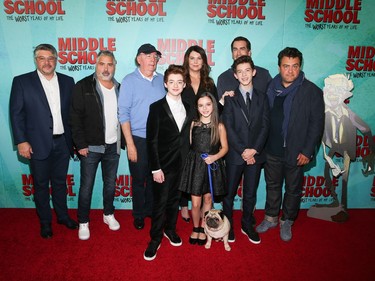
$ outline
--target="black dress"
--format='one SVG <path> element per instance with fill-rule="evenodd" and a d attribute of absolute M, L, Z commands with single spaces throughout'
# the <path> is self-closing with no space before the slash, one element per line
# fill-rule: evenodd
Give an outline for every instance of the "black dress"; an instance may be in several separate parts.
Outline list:
<path fill-rule="evenodd" d="M 192 132 L 192 142 L 191 147 L 186 159 L 182 173 L 179 190 L 194 195 L 202 195 L 210 192 L 210 189 L 208 173 L 208 166 L 201 157 L 202 153 L 215 154 L 219 151 L 220 143 L 211 148 L 210 142 L 211 140 L 211 129 L 209 125 L 205 124 L 198 125 L 193 127 Z M 222 158 L 211 164 L 211 170 L 210 168 L 214 196 L 221 196 L 225 194 L 225 168 Z"/>

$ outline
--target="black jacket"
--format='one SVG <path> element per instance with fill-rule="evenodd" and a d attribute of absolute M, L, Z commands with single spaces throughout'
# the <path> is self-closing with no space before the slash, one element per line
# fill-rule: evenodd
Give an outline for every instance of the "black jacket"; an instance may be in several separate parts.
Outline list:
<path fill-rule="evenodd" d="M 92 74 L 77 82 L 73 90 L 72 101 L 70 115 L 70 122 L 72 129 L 72 133 L 73 141 L 77 150 L 89 147 L 87 146 L 99 146 L 105 144 L 105 130 L 104 126 L 105 122 L 103 114 L 103 109 L 99 83 L 97 81 L 95 74 Z M 119 90 L 120 84 L 114 80 L 117 96 Z M 119 124 L 120 138 L 122 137 L 120 125 Z"/>
<path fill-rule="evenodd" d="M 250 116 L 247 115 L 247 110 L 245 102 L 238 87 L 237 86 L 234 97 L 225 97 L 225 103 L 222 118 L 226 128 L 229 148 L 229 150 L 225 158 L 229 163 L 236 165 L 242 165 L 244 161 L 241 155 L 245 149 L 250 148 L 256 149 L 258 153 L 255 157 L 258 164 L 265 160 L 265 156 L 262 152 L 268 136 L 269 126 L 269 106 L 267 96 L 254 88 L 253 91 Z"/>

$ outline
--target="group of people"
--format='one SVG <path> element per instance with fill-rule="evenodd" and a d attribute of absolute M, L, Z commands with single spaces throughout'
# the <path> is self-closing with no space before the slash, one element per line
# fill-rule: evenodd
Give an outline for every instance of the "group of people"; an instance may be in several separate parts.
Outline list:
<path fill-rule="evenodd" d="M 219 76 L 216 86 L 210 75 L 210 69 L 204 49 L 198 46 L 190 46 L 185 53 L 183 65 L 170 65 L 163 75 L 155 71 L 162 54 L 150 43 L 139 46 L 135 59 L 137 69 L 124 77 L 120 85 L 114 78 L 117 61 L 111 51 L 99 51 L 97 58 L 95 72 L 75 84 L 73 78 L 56 72 L 57 52 L 51 44 L 41 44 L 34 49 L 35 71 L 15 77 L 12 86 L 10 100 L 10 113 L 14 142 L 21 157 L 29 159 L 34 182 L 34 198 L 43 238 L 52 238 L 50 191 L 58 222 L 71 229 L 78 229 L 79 240 L 90 239 L 90 206 L 97 168 L 101 164 L 103 187 L 103 221 L 114 232 L 121 227 L 114 215 L 115 184 L 121 148 L 126 148 L 132 182 L 132 190 L 134 227 L 139 230 L 144 229 L 146 216 L 151 218 L 150 241 L 143 255 L 145 260 L 154 260 L 164 235 L 174 247 L 182 245 L 182 240 L 175 230 L 180 206 L 185 220 L 189 222 L 187 207 L 190 199 L 193 228 L 189 238 L 189 244 L 205 245 L 207 239 L 204 229 L 203 214 L 212 208 L 214 200 L 222 202 L 224 214 L 231 224 L 228 242 L 234 242 L 233 203 L 242 177 L 242 208 L 241 231 L 254 245 L 261 242 L 259 235 L 280 224 L 280 238 L 288 242 L 292 237 L 291 229 L 299 210 L 304 168 L 313 158 L 322 136 L 324 124 L 324 104 L 322 91 L 306 78 L 302 70 L 302 53 L 296 48 L 287 47 L 278 54 L 279 74 L 272 79 L 267 69 L 255 66 L 251 56 L 251 44 L 246 37 L 236 37 L 231 44 L 233 65 Z M 68 216 L 66 197 L 66 177 L 69 161 L 75 148 L 80 159 L 80 186 L 78 200 L 78 223 Z M 260 176 L 264 167 L 266 190 L 265 215 L 263 221 L 256 226 L 254 213 Z"/>

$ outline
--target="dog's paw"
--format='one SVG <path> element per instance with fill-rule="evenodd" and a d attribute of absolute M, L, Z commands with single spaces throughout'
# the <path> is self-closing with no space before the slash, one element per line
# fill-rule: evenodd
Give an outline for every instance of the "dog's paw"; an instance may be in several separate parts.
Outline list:
<path fill-rule="evenodd" d="M 210 249 L 211 245 L 211 243 L 207 242 L 205 245 L 206 250 L 207 249 Z"/>
<path fill-rule="evenodd" d="M 224 244 L 225 250 L 227 251 L 231 251 L 231 248 L 229 244 Z"/>

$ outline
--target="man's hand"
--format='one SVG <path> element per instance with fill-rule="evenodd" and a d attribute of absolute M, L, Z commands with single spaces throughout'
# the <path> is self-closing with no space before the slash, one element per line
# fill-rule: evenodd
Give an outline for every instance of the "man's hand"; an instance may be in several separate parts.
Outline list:
<path fill-rule="evenodd" d="M 225 96 L 228 96 L 233 97 L 235 93 L 233 92 L 235 91 L 225 91 L 222 96 L 219 102 L 220 104 L 224 105 L 225 101 L 224 100 Z"/>
<path fill-rule="evenodd" d="M 303 166 L 309 163 L 310 161 L 310 159 L 304 155 L 300 153 L 299 154 L 297 158 L 297 165 L 299 166 Z"/>
<path fill-rule="evenodd" d="M 133 162 L 137 162 L 137 150 L 135 146 L 136 145 L 127 145 L 127 153 L 129 161 Z"/>
<path fill-rule="evenodd" d="M 87 157 L 87 156 L 89 152 L 88 148 L 84 148 L 82 149 L 81 149 L 77 152 L 82 156 Z"/>
<path fill-rule="evenodd" d="M 17 145 L 18 151 L 20 155 L 21 156 L 28 159 L 31 159 L 31 154 L 33 154 L 33 151 L 31 145 L 27 142 L 22 142 L 24 143 L 20 143 Z"/>
<path fill-rule="evenodd" d="M 245 149 L 241 155 L 241 156 L 243 159 L 247 164 L 247 165 L 251 165 L 255 164 L 256 161 L 254 157 L 257 152 L 255 149 Z"/>
<path fill-rule="evenodd" d="M 165 179 L 164 174 L 162 170 L 159 171 L 155 173 L 153 173 L 153 179 L 154 181 L 159 183 L 163 183 Z"/>

